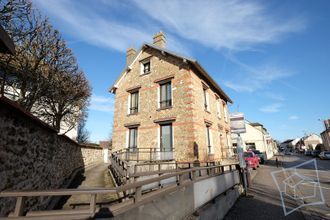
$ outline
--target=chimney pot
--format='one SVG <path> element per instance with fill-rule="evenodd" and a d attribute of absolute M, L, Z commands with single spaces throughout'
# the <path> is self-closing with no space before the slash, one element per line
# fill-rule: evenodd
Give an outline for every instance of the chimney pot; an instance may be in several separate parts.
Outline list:
<path fill-rule="evenodd" d="M 157 33 L 153 36 L 153 44 L 160 47 L 165 48 L 166 46 L 166 39 L 164 33 L 161 31 Z"/>
<path fill-rule="evenodd" d="M 127 49 L 126 56 L 126 64 L 127 66 L 131 64 L 136 54 L 136 49 L 132 47 L 131 47 Z"/>

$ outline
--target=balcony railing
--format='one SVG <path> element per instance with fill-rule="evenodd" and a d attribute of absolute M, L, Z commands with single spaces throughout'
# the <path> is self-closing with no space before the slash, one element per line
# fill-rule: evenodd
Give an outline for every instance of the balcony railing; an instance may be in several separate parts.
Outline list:
<path fill-rule="evenodd" d="M 136 162 L 143 161 L 169 161 L 174 160 L 174 151 L 172 148 L 171 150 L 155 148 L 129 148 L 121 150 L 112 153 L 121 160 L 130 161 L 138 161 Z"/>

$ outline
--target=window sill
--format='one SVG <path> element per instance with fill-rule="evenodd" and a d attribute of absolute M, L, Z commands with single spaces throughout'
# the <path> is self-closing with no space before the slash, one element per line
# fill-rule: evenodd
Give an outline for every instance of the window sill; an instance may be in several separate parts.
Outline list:
<path fill-rule="evenodd" d="M 159 111 L 168 109 L 172 109 L 173 107 L 174 106 L 169 106 L 167 107 L 162 107 L 157 109 L 157 111 Z"/>
<path fill-rule="evenodd" d="M 138 115 L 138 112 L 134 113 L 130 113 L 126 115 L 128 116 Z"/>
<path fill-rule="evenodd" d="M 150 71 L 148 72 L 146 72 L 139 75 L 142 76 L 148 75 L 152 72 Z"/>

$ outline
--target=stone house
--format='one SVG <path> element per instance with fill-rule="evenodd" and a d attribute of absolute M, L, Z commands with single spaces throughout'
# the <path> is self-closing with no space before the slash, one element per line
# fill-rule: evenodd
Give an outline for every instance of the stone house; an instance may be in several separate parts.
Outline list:
<path fill-rule="evenodd" d="M 160 152 L 173 152 L 169 159 L 174 159 L 178 161 L 218 161 L 232 156 L 231 145 L 230 121 L 227 106 L 232 101 L 228 96 L 197 61 L 170 51 L 166 49 L 166 37 L 160 32 L 153 36 L 153 44 L 145 43 L 137 52 L 133 47 L 127 50 L 127 61 L 126 66 L 114 85 L 110 88 L 110 92 L 115 94 L 115 104 L 113 130 L 112 151 L 127 149 L 131 152 L 137 152 L 143 149 L 154 149 Z"/>

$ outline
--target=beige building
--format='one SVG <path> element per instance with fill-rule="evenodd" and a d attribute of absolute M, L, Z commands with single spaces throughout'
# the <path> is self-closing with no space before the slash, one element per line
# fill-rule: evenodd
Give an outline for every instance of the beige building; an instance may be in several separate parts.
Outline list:
<path fill-rule="evenodd" d="M 299 147 L 303 149 L 308 149 L 313 148 L 311 149 L 315 150 L 315 148 L 318 144 L 322 144 L 322 140 L 320 136 L 315 134 L 311 134 L 307 135 L 301 138 L 301 139 L 298 143 Z"/>
<path fill-rule="evenodd" d="M 137 52 L 134 48 L 127 49 L 127 64 L 120 76 L 110 90 L 115 96 L 115 105 L 113 129 L 113 151 L 127 149 L 131 152 L 135 152 L 150 148 L 161 153 L 157 159 L 173 159 L 179 161 L 192 161 L 197 159 L 201 161 L 217 161 L 231 156 L 232 152 L 229 147 L 231 144 L 229 118 L 227 104 L 233 102 L 197 61 L 177 54 L 166 49 L 166 40 L 163 33 L 159 32 L 153 38 L 153 44 L 144 44 Z M 163 158 L 161 152 L 171 152 Z"/>
<path fill-rule="evenodd" d="M 325 152 L 326 151 L 330 151 L 330 119 L 324 121 L 325 130 L 321 133 L 321 137 L 323 142 Z"/>
<path fill-rule="evenodd" d="M 253 149 L 258 150 L 266 155 L 266 159 L 268 159 L 272 157 L 277 151 L 277 146 L 275 142 L 271 137 L 267 131 L 267 130 L 262 124 L 258 123 L 252 123 L 248 121 L 245 121 L 246 132 L 241 134 L 240 134 L 244 147 L 243 145 L 244 150 Z M 237 144 L 237 138 L 238 138 L 236 134 L 232 134 L 232 138 L 233 144 L 235 147 Z"/>

